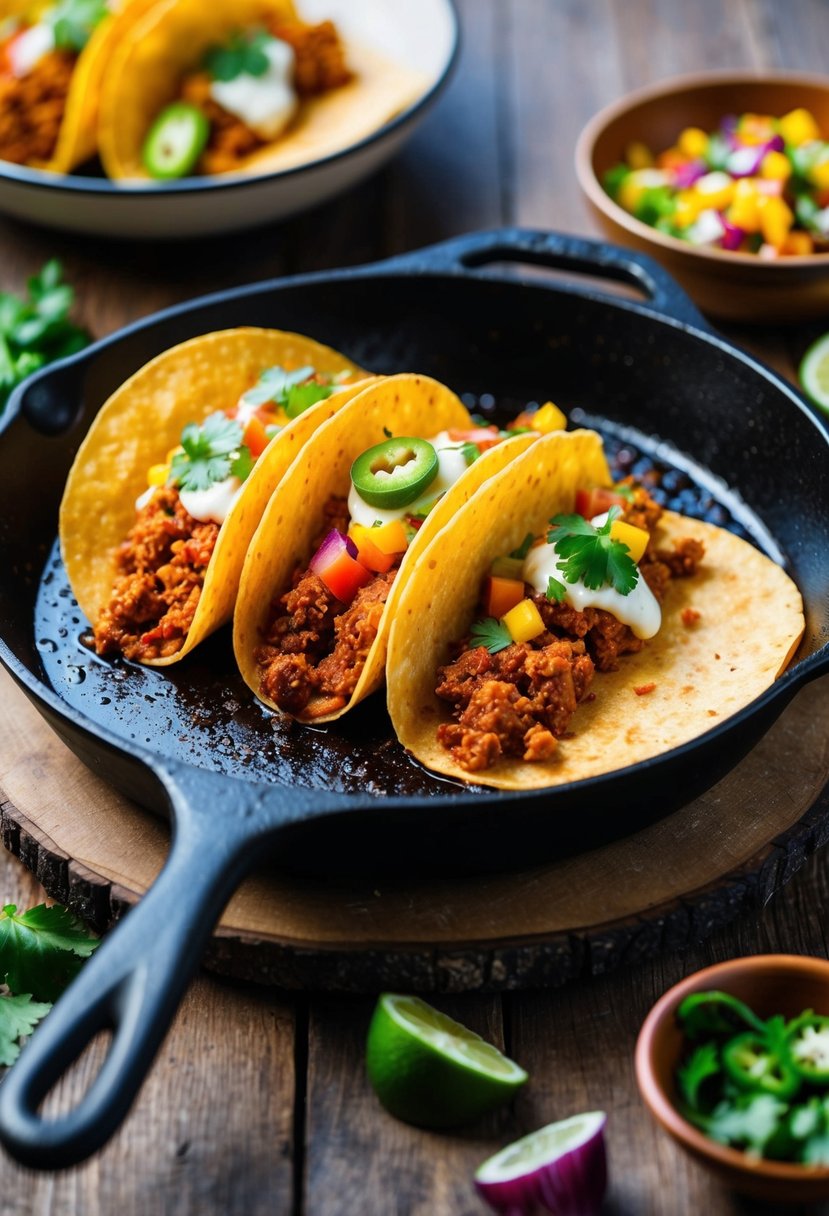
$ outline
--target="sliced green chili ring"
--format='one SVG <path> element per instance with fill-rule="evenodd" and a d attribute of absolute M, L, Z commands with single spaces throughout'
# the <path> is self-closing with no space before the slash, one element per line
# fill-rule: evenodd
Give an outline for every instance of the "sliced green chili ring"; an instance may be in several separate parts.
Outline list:
<path fill-rule="evenodd" d="M 408 437 L 394 437 L 386 440 L 362 453 L 351 466 L 351 479 L 360 497 L 369 505 L 384 509 L 396 509 L 414 502 L 434 482 L 439 470 L 439 460 L 435 448 L 424 439 Z"/>
<path fill-rule="evenodd" d="M 677 1017 L 688 1037 L 694 1039 L 711 1035 L 732 1035 L 736 1032 L 748 1029 L 761 1034 L 765 1032 L 765 1024 L 745 1003 L 728 993 L 716 990 L 692 993 L 682 1001 L 677 1011 Z"/>
<path fill-rule="evenodd" d="M 187 175 L 194 169 L 207 143 L 210 133 L 210 124 L 205 114 L 196 106 L 181 101 L 168 106 L 158 115 L 150 129 L 142 148 L 142 161 L 150 176 L 160 180 L 176 179 Z"/>
<path fill-rule="evenodd" d="M 791 1097 L 798 1089 L 801 1083 L 801 1078 L 787 1058 L 774 1047 L 764 1035 L 750 1031 L 736 1036 L 727 1042 L 722 1050 L 722 1059 L 725 1072 L 740 1088 L 749 1092 L 769 1094 L 777 1098 Z"/>
<path fill-rule="evenodd" d="M 794 1070 L 804 1079 L 814 1083 L 829 1084 L 829 1017 L 817 1015 L 810 1011 L 806 1011 L 788 1025 L 786 1035 L 786 1046 Z"/>

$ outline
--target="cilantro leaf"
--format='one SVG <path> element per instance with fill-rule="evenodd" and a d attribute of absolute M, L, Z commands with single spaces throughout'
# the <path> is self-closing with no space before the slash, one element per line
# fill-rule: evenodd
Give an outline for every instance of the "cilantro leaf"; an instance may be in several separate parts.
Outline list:
<path fill-rule="evenodd" d="M 171 463 L 170 482 L 185 490 L 195 491 L 208 489 L 211 485 L 230 476 L 233 463 L 239 458 L 243 433 L 240 424 L 219 411 L 210 415 L 201 426 L 192 423 L 185 426 L 181 438 L 182 451 L 175 454 Z"/>
<path fill-rule="evenodd" d="M 706 1080 L 720 1072 L 720 1064 L 716 1044 L 709 1041 L 697 1047 L 689 1057 L 677 1070 L 677 1080 L 681 1091 L 687 1103 L 694 1109 L 699 1109 L 700 1090 Z"/>
<path fill-rule="evenodd" d="M 550 576 L 545 594 L 547 599 L 556 602 L 562 602 L 565 598 L 567 593 L 566 586 L 551 576 Z"/>
<path fill-rule="evenodd" d="M 553 544 L 560 559 L 555 567 L 563 572 L 565 581 L 572 583 L 582 582 L 589 590 L 598 590 L 608 584 L 624 596 L 630 593 L 639 581 L 639 571 L 629 555 L 628 547 L 621 542 L 611 539 L 610 534 L 613 521 L 620 513 L 618 507 L 611 507 L 606 522 L 598 528 L 579 515 L 557 515 L 551 519 L 552 530 L 547 535 L 548 543 Z"/>
<path fill-rule="evenodd" d="M 107 0 L 59 0 L 58 4 L 49 12 L 46 18 L 53 28 L 56 49 L 78 53 L 84 49 L 94 28 L 108 12 Z"/>
<path fill-rule="evenodd" d="M 238 456 L 232 461 L 231 468 L 231 474 L 236 477 L 240 482 L 244 482 L 250 474 L 254 466 L 254 460 L 248 447 L 244 444 L 239 450 Z"/>
<path fill-rule="evenodd" d="M 51 1009 L 51 1003 L 33 1001 L 31 994 L 25 994 L 14 996 L 0 996 L 0 1065 L 8 1066 L 14 1063 L 20 1053 L 20 1045 L 19 1040 L 28 1036 L 39 1022 Z"/>
<path fill-rule="evenodd" d="M 265 51 L 266 45 L 274 39 L 263 28 L 247 33 L 240 32 L 234 33 L 225 45 L 210 48 L 204 58 L 204 67 L 214 80 L 225 82 L 231 81 L 244 74 L 256 77 L 264 76 L 271 63 Z"/>
<path fill-rule="evenodd" d="M 483 646 L 492 654 L 496 653 L 511 645 L 513 640 L 506 626 L 494 617 L 488 617 L 475 621 L 470 632 L 470 645 L 475 646 Z"/>
<path fill-rule="evenodd" d="M 59 906 L 40 905 L 19 915 L 15 905 L 6 905 L 0 915 L 0 978 L 14 993 L 29 993 L 40 999 L 54 1000 L 77 973 L 83 960 L 99 945 L 97 939 L 91 938 L 81 922 L 66 909 Z"/>
<path fill-rule="evenodd" d="M 284 404 L 285 413 L 289 419 L 294 419 L 307 409 L 321 401 L 326 399 L 332 394 L 333 390 L 332 386 L 313 383 L 292 386 L 287 391 Z"/>
<path fill-rule="evenodd" d="M 633 487 L 623 483 L 613 485 L 613 493 L 622 497 L 627 501 L 632 503 L 634 500 L 634 494 Z"/>
<path fill-rule="evenodd" d="M 711 1115 L 704 1118 L 703 1126 L 708 1135 L 721 1143 L 739 1146 L 759 1153 L 776 1132 L 779 1124 L 787 1109 L 786 1104 L 767 1094 L 759 1094 L 737 1102 L 722 1101 L 714 1110 Z"/>
<path fill-rule="evenodd" d="M 263 370 L 255 386 L 243 393 L 243 401 L 248 404 L 258 406 L 272 402 L 280 406 L 286 403 L 288 391 L 293 387 L 302 384 L 314 375 L 314 367 L 307 365 L 293 371 L 288 371 L 277 365 Z"/>
<path fill-rule="evenodd" d="M 533 533 L 527 533 L 524 538 L 520 546 L 514 550 L 510 552 L 509 557 L 522 561 L 526 558 L 535 538 Z"/>
<path fill-rule="evenodd" d="M 74 296 L 72 289 L 61 281 L 62 270 L 59 262 L 53 259 L 45 264 L 40 273 L 29 280 L 25 300 L 11 293 L 0 293 L 0 412 L 12 390 L 28 376 L 49 362 L 76 352 L 88 344 L 88 334 L 67 320 Z"/>

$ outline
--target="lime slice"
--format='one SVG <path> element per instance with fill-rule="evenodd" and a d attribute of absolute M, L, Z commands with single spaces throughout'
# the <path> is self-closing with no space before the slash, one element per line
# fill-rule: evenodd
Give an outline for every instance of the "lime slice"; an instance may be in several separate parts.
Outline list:
<path fill-rule="evenodd" d="M 367 1068 L 370 1081 L 384 1106 L 396 1117 L 419 1126 L 434 1128 L 450 1127 L 467 1122 L 508 1100 L 528 1080 L 527 1073 L 479 1036 L 416 997 L 385 994 L 378 1001 L 369 1030 L 367 1045 Z"/>
<path fill-rule="evenodd" d="M 829 413 L 829 333 L 826 333 L 815 341 L 808 349 L 801 362 L 799 370 L 800 383 L 805 393 L 818 408 Z"/>

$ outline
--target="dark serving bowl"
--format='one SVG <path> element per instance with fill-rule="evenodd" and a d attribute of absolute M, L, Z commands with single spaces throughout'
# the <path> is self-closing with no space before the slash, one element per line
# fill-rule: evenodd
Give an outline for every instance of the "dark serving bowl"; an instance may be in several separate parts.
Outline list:
<path fill-rule="evenodd" d="M 827 583 L 829 436 L 817 416 L 783 379 L 712 332 L 671 279 L 649 260 L 619 249 L 556 234 L 505 230 L 466 237 L 380 264 L 255 285 L 198 300 L 141 322 L 31 379 L 10 402 L 0 448 L 0 658 L 48 722 L 84 761 L 136 800 L 174 819 L 172 854 L 155 885 L 84 968 L 0 1088 L 0 1138 L 18 1158 L 36 1166 L 63 1166 L 91 1153 L 115 1129 L 140 1084 L 220 910 L 244 873 L 269 854 L 284 864 L 326 872 L 500 868 L 593 845 L 644 826 L 713 783 L 751 747 L 804 683 L 829 669 L 829 597 Z M 226 633 L 220 631 L 183 664 L 156 670 L 100 660 L 81 644 L 85 626 L 72 599 L 56 545 L 58 503 L 75 452 L 101 403 L 130 373 L 163 349 L 194 335 L 247 323 L 304 331 L 379 373 L 414 369 L 437 377 L 495 416 L 553 397 L 577 422 L 597 423 L 609 440 L 681 470 L 731 522 L 788 569 L 804 596 L 807 631 L 791 668 L 750 705 L 688 744 L 642 763 L 552 790 L 496 791 L 445 781 L 413 765 L 393 738 L 381 696 L 326 729 L 290 729 L 257 705 L 237 675 Z M 40 1101 L 79 1050 L 104 1025 L 117 1030 L 108 1061 L 79 1108 L 47 1123 L 36 1114 Z M 582 279 L 567 285 L 522 272 L 527 265 L 566 271 Z M 590 278 L 632 285 L 642 299 L 615 298 Z"/>
<path fill-rule="evenodd" d="M 623 159 L 627 145 L 641 140 L 656 153 L 671 146 L 684 127 L 695 126 L 713 132 L 726 115 L 750 112 L 780 116 L 801 106 L 812 111 L 823 133 L 829 139 L 829 78 L 789 73 L 754 74 L 729 72 L 696 74 L 663 81 L 635 92 L 606 107 L 589 122 L 580 136 L 576 152 L 576 173 L 591 210 L 608 237 L 657 258 L 682 284 L 702 309 L 718 317 L 751 322 L 795 322 L 829 316 L 829 253 L 784 257 L 771 263 L 753 254 L 698 247 L 662 232 L 635 218 L 608 195 L 601 184 L 604 173 Z"/>

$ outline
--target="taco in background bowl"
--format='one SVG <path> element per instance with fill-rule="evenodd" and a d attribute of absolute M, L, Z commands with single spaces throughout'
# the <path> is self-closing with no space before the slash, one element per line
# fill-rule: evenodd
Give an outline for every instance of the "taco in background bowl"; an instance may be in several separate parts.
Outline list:
<path fill-rule="evenodd" d="M 365 138 L 405 108 L 425 90 L 424 77 L 365 48 L 343 43 L 332 21 L 310 24 L 301 20 L 288 0 L 159 0 L 114 55 L 101 101 L 100 148 L 104 169 L 112 179 L 175 178 L 194 173 L 271 173 L 327 157 Z"/>
<path fill-rule="evenodd" d="M 307 722 L 335 720 L 383 684 L 387 637 L 406 583 L 418 577 L 421 556 L 429 541 L 480 486 L 538 437 L 533 433 L 510 435 L 493 427 L 478 427 L 455 394 L 435 380 L 408 374 L 389 377 L 373 385 L 317 431 L 301 460 L 296 460 L 269 504 L 246 557 L 234 619 L 234 650 L 244 680 L 264 703 Z"/>
<path fill-rule="evenodd" d="M 388 710 L 400 742 L 428 769 L 465 781 L 508 789 L 529 789 L 564 784 L 619 769 L 686 743 L 749 703 L 774 681 L 793 655 L 804 628 L 801 594 L 783 570 L 749 543 L 718 527 L 661 510 L 644 489 L 627 482 L 612 490 L 599 436 L 589 430 L 543 437 L 483 487 L 422 552 L 417 576 L 404 587 L 388 646 Z"/>
<path fill-rule="evenodd" d="M 133 375 L 101 408 L 78 452 L 67 481 L 60 512 L 61 551 L 71 586 L 80 606 L 93 625 L 96 650 L 159 666 L 176 662 L 232 615 L 245 553 L 273 490 L 311 435 L 372 380 L 340 353 L 302 336 L 273 330 L 242 328 L 196 337 L 158 356 Z"/>
<path fill-rule="evenodd" d="M 0 0 L 0 159 L 64 174 L 96 154 L 98 109 L 104 73 L 119 42 L 131 31 L 133 24 L 159 1 L 149 0 L 57 0 L 51 4 L 29 0 Z"/>

